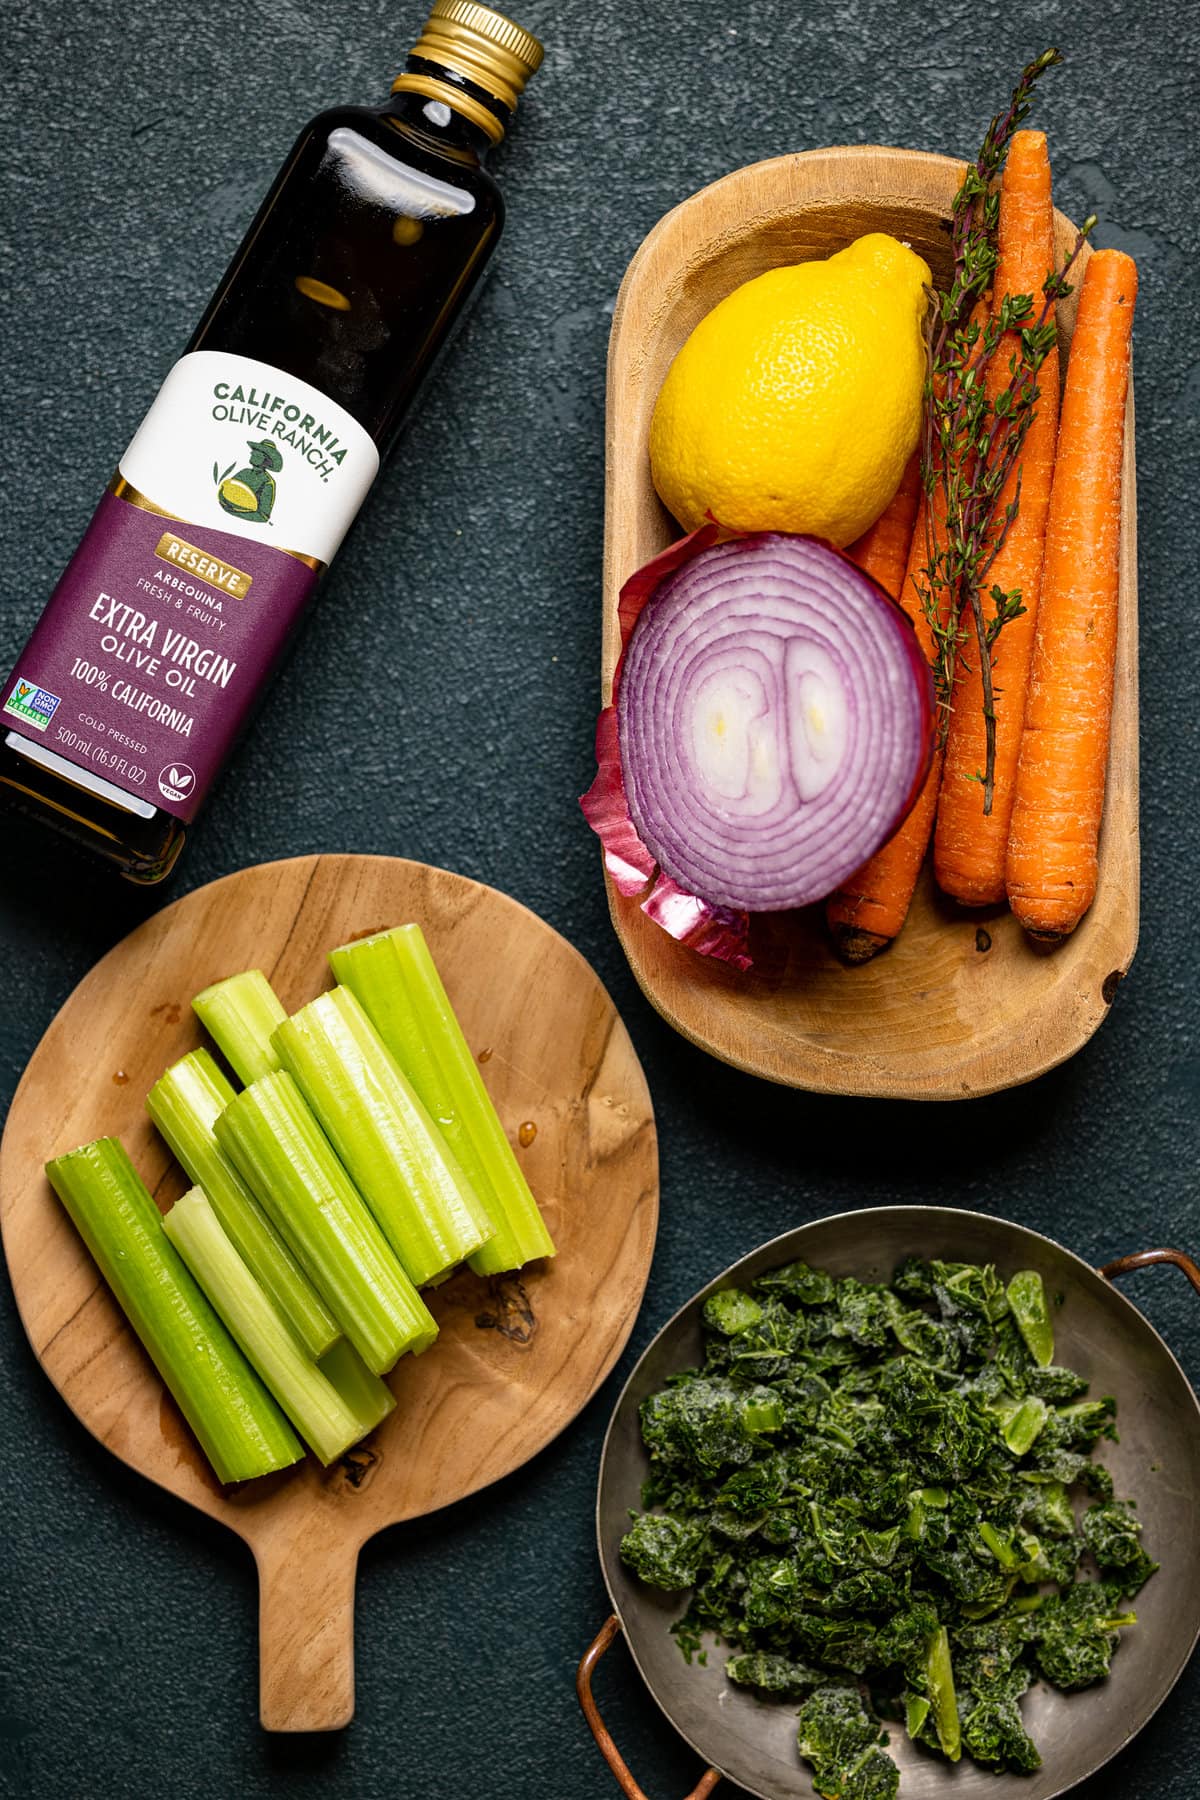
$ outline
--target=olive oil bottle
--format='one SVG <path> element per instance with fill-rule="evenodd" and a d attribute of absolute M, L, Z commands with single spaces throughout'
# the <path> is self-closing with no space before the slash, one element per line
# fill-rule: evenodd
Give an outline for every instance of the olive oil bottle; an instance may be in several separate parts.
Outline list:
<path fill-rule="evenodd" d="M 501 234 L 504 204 L 486 165 L 543 53 L 535 37 L 475 0 L 435 0 L 427 24 L 385 106 L 326 111 L 303 131 L 243 240 L 185 352 L 169 373 L 0 695 L 0 800 L 101 854 L 133 880 L 152 883 L 169 872 L 194 818 L 376 475 L 429 368 L 481 276 Z"/>

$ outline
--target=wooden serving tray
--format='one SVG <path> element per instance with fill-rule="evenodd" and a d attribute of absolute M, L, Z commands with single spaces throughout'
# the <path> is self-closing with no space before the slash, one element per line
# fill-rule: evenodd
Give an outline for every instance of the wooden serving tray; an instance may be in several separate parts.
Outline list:
<path fill-rule="evenodd" d="M 132 1468 L 236 1532 L 252 1547 L 260 1577 L 261 1722 L 275 1731 L 326 1730 L 346 1724 L 353 1711 L 353 1605 L 358 1550 L 377 1531 L 456 1501 L 518 1468 L 571 1421 L 611 1369 L 634 1323 L 653 1253 L 658 1202 L 656 1134 L 646 1083 L 626 1031 L 596 974 L 564 939 L 514 900 L 464 877 L 397 858 L 308 856 L 247 869 L 196 891 L 154 916 L 109 953 L 76 988 L 41 1041 L 17 1089 L 0 1147 L 0 1226 L 20 1316 L 43 1370 L 90 1432 Z M 293 1469 L 227 1490 L 220 1485 L 42 1173 L 45 1160 L 104 1134 L 118 1134 L 164 1210 L 188 1186 L 144 1112 L 144 1094 L 166 1066 L 203 1041 L 189 1001 L 203 984 L 248 967 L 263 967 L 290 1008 L 331 984 L 324 954 L 339 943 L 410 919 L 421 923 L 486 1081 L 556 1241 L 557 1257 L 489 1282 L 464 1271 L 428 1296 L 441 1333 L 425 1356 L 404 1358 L 389 1378 L 398 1406 L 367 1440 L 324 1471 L 312 1455 Z"/>
<path fill-rule="evenodd" d="M 1135 953 L 1139 914 L 1136 495 L 1132 387 L 1125 451 L 1119 633 L 1108 784 L 1096 901 L 1074 935 L 1050 953 L 1036 949 L 1004 907 L 967 912 L 940 895 L 927 866 L 904 931 L 893 947 L 862 968 L 843 968 L 828 945 L 821 908 L 758 917 L 751 931 L 756 968 L 746 976 L 678 945 L 608 882 L 612 919 L 634 973 L 651 1003 L 684 1037 L 738 1068 L 793 1087 L 843 1094 L 953 1100 L 1029 1081 L 1075 1053 L 1099 1026 Z M 651 230 L 627 270 L 615 308 L 609 357 L 602 692 L 607 705 L 619 648 L 619 588 L 632 573 L 682 533 L 657 499 L 650 475 L 647 438 L 655 399 L 674 355 L 700 318 L 738 285 L 775 266 L 826 256 L 864 233 L 882 230 L 914 245 L 941 281 L 950 274 L 949 213 L 965 165 L 939 155 L 868 147 L 827 149 L 773 159 L 738 171 L 687 199 Z M 1069 347 L 1076 306 L 1070 299 L 1058 311 L 1060 341 Z M 1074 244 L 1075 228 L 1060 214 L 1057 221 L 1060 257 Z"/>

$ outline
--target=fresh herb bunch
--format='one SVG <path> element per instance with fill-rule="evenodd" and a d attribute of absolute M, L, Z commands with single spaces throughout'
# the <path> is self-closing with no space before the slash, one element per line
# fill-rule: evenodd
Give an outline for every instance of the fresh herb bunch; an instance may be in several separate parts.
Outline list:
<path fill-rule="evenodd" d="M 1023 1726 L 1018 1699 L 1038 1675 L 1068 1692 L 1105 1677 L 1122 1628 L 1136 1621 L 1122 1605 L 1157 1567 L 1141 1546 L 1139 1521 L 1091 1453 L 1101 1438 L 1116 1438 L 1114 1400 L 1085 1398 L 1087 1379 L 1053 1362 L 1053 1329 L 1040 1276 L 1022 1270 L 1005 1286 L 993 1267 L 911 1258 L 888 1285 L 866 1284 L 796 1263 L 765 1273 L 750 1288 L 719 1291 L 705 1304 L 705 1365 L 676 1377 L 642 1404 L 641 1429 L 653 1468 L 620 1555 L 637 1576 L 662 1590 L 693 1590 L 688 1610 L 673 1628 L 686 1657 L 705 1659 L 705 1632 L 731 1646 L 726 1676 L 766 1697 L 799 1703 L 798 1749 L 813 1764 L 816 1792 L 853 1800 L 890 1800 L 900 1781 L 880 1720 L 899 1720 L 916 1741 L 956 1762 L 964 1752 L 985 1766 L 1029 1771 L 1042 1760 Z M 1080 1569 L 1089 1554 L 1100 1579 Z"/>
<path fill-rule="evenodd" d="M 972 635 L 982 675 L 987 761 L 981 774 L 984 813 L 991 812 L 995 761 L 995 694 L 992 682 L 992 650 L 1002 627 L 1025 610 L 1020 592 L 987 585 L 990 571 L 1020 506 L 1019 474 L 1012 500 L 1000 505 L 1006 486 L 1017 464 L 1039 400 L 1038 375 L 1056 340 L 1052 306 L 1073 291 L 1066 278 L 1096 219 L 1087 220 L 1062 271 L 1048 270 L 1038 309 L 1032 295 L 1007 295 L 994 311 L 987 305 L 996 269 L 1000 195 L 996 186 L 1013 134 L 1030 112 L 1036 80 L 1063 58 L 1052 48 L 1025 68 L 1005 112 L 994 118 L 958 192 L 952 210 L 953 277 L 946 293 L 932 292 L 926 323 L 927 368 L 921 466 L 926 505 L 926 560 L 916 587 L 934 638 L 934 680 L 945 734 L 957 660 Z M 993 395 L 989 391 L 989 369 L 1003 345 L 1011 345 L 1008 383 Z"/>

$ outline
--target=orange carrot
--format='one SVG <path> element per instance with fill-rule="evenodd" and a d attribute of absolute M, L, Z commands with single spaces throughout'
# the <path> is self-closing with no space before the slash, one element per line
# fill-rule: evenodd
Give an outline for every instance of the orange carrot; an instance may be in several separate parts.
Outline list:
<path fill-rule="evenodd" d="M 1001 902 L 1005 894 L 1005 862 L 1041 583 L 1041 574 L 1057 436 L 1060 384 L 1057 352 L 1052 350 L 1039 371 L 1037 410 L 1024 442 L 1020 467 L 1013 470 L 997 505 L 1000 515 L 1019 492 L 1019 508 L 986 580 L 986 588 L 1019 589 L 1025 612 L 1005 623 L 992 650 L 995 723 L 994 788 L 990 813 L 984 813 L 984 791 L 979 777 L 987 760 L 983 678 L 972 616 L 968 608 L 963 617 L 965 638 L 957 661 L 933 856 L 937 879 L 943 890 L 963 904 L 977 906 Z M 997 312 L 1005 296 L 1028 293 L 1034 300 L 1034 317 L 1040 315 L 1042 283 L 1055 266 L 1054 222 L 1049 161 L 1044 133 L 1024 130 L 1013 135 L 1001 187 L 995 301 Z M 1010 361 L 1019 348 L 1019 333 L 1011 330 L 999 344 L 987 371 L 987 389 L 992 404 L 1011 381 Z"/>
<path fill-rule="evenodd" d="M 1014 913 L 1032 936 L 1054 942 L 1073 930 L 1093 900 L 1097 879 L 1097 851 L 1106 777 L 1116 643 L 1121 515 L 1121 480 L 1131 335 L 1137 288 L 1137 265 L 1123 252 L 1102 249 L 1090 256 L 1083 279 L 1069 360 L 1047 532 L 1041 601 L 1018 767 L 1007 860 L 1007 891 Z"/>
<path fill-rule="evenodd" d="M 826 920 L 839 958 L 853 966 L 867 962 L 899 935 L 905 922 L 933 828 L 942 773 L 943 747 L 939 736 L 924 783 L 914 805 L 892 837 L 826 903 Z M 898 589 L 890 590 L 912 621 L 920 644 L 931 665 L 935 662 L 936 642 L 917 585 L 945 526 L 945 495 L 940 481 L 936 483 L 931 504 L 921 491 L 907 559 Z M 972 312 L 972 322 L 981 328 L 991 310 L 991 295 L 980 298 Z M 949 592 L 939 589 L 939 627 L 944 630 L 949 616 Z M 891 507 L 906 507 L 907 471 Z M 856 552 L 882 522 L 855 545 Z"/>
<path fill-rule="evenodd" d="M 932 829 L 941 774 L 941 751 L 937 747 L 918 800 L 891 839 L 826 902 L 826 918 L 838 956 L 847 963 L 855 966 L 869 960 L 895 938 L 903 927 Z M 900 581 L 889 590 L 913 621 L 922 648 L 932 662 L 934 641 L 915 583 L 927 561 L 928 503 L 921 493 L 906 562 L 900 566 Z M 944 510 L 940 486 L 935 491 L 933 506 L 935 534 Z M 908 506 L 904 484 L 889 509 Z M 883 537 L 893 536 L 881 519 L 867 536 L 882 530 Z"/>
<path fill-rule="evenodd" d="M 903 585 L 921 491 L 920 462 L 919 451 L 915 451 L 907 464 L 893 500 L 870 528 L 847 549 L 846 553 L 894 599 L 898 599 Z"/>

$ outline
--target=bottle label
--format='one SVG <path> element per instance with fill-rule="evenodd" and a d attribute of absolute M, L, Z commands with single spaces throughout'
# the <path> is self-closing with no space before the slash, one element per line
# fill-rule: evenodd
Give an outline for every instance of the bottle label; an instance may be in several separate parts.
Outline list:
<path fill-rule="evenodd" d="M 186 821 L 193 818 L 273 670 L 325 565 L 331 560 L 377 473 L 380 458 L 372 438 L 353 417 L 309 384 L 246 357 L 202 350 L 185 356 L 169 373 L 5 687 L 0 717 L 5 728 L 103 782 Z"/>

